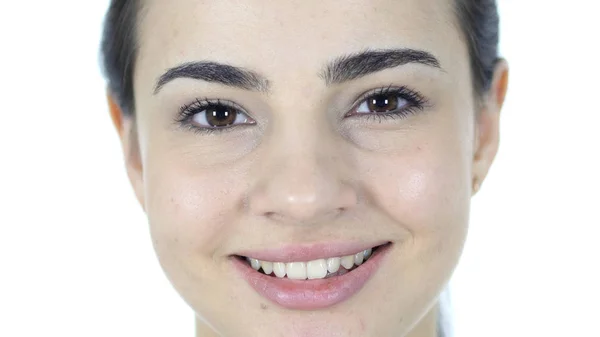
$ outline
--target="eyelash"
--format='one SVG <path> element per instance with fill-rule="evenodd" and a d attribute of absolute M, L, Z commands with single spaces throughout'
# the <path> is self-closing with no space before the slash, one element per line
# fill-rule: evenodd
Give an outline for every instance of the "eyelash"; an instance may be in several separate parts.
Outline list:
<path fill-rule="evenodd" d="M 364 94 L 353 104 L 352 110 L 356 110 L 365 102 L 369 99 L 379 96 L 384 96 L 391 95 L 399 97 L 406 101 L 407 106 L 398 109 L 380 113 L 355 113 L 349 116 L 350 117 L 359 116 L 356 118 L 363 118 L 368 121 L 374 118 L 380 123 L 384 120 L 389 119 L 402 119 L 414 114 L 424 109 L 428 106 L 429 102 L 423 95 L 416 91 L 408 88 L 405 86 L 395 87 L 391 86 L 371 90 Z"/>
<path fill-rule="evenodd" d="M 214 127 L 210 128 L 197 126 L 192 122 L 193 117 L 197 114 L 202 112 L 210 108 L 219 107 L 224 107 L 236 110 L 245 114 L 244 110 L 241 106 L 229 101 L 223 101 L 219 99 L 215 99 L 211 100 L 207 98 L 197 99 L 193 102 L 185 105 L 181 107 L 176 121 L 178 125 L 194 132 L 203 134 L 224 133 L 245 125 L 230 126 L 224 127 Z"/>
<path fill-rule="evenodd" d="M 424 109 L 428 104 L 428 100 L 418 92 L 404 86 L 396 87 L 391 86 L 374 89 L 362 95 L 352 106 L 351 112 L 357 109 L 369 99 L 379 96 L 393 95 L 400 98 L 406 102 L 406 106 L 395 110 L 379 113 L 358 113 L 346 114 L 345 117 L 350 118 L 361 118 L 368 121 L 374 118 L 380 123 L 384 120 L 391 119 L 402 119 L 414 114 Z M 231 131 L 241 126 L 247 126 L 253 124 L 247 124 L 219 127 L 201 127 L 196 125 L 192 122 L 192 118 L 197 114 L 202 112 L 210 108 L 223 107 L 235 110 L 244 114 L 248 115 L 242 107 L 232 102 L 205 98 L 203 99 L 197 99 L 193 102 L 185 105 L 180 108 L 176 121 L 178 125 L 195 132 L 203 134 L 222 133 Z"/>

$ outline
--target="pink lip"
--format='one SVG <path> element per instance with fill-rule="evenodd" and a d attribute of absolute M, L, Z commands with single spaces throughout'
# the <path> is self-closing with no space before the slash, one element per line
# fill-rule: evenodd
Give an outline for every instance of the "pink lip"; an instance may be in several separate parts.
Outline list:
<path fill-rule="evenodd" d="M 277 262 L 306 262 L 314 260 L 335 257 L 339 257 L 356 254 L 367 249 L 385 244 L 389 241 L 375 241 L 366 243 L 354 242 L 324 243 L 318 243 L 298 245 L 287 245 L 277 248 L 273 248 L 258 250 L 248 250 L 235 253 L 236 255 L 248 257 L 264 261 Z"/>
<path fill-rule="evenodd" d="M 378 248 L 366 262 L 346 274 L 325 279 L 311 280 L 291 280 L 287 278 L 278 278 L 274 276 L 268 276 L 253 269 L 244 261 L 237 257 L 232 257 L 231 260 L 235 268 L 255 291 L 267 299 L 285 308 L 300 310 L 311 310 L 329 307 L 348 299 L 358 292 L 375 273 L 391 247 L 391 243 Z"/>

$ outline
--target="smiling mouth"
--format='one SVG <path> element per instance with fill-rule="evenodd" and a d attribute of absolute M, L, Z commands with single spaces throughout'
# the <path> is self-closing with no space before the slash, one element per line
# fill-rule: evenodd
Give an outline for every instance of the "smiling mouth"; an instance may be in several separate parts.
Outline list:
<path fill-rule="evenodd" d="M 245 263 L 257 272 L 275 278 L 297 280 L 307 280 L 326 279 L 350 273 L 365 263 L 381 248 L 387 245 L 382 245 L 371 248 L 349 255 L 325 258 L 309 261 L 287 262 L 278 262 L 264 261 L 245 256 L 238 256 L 236 257 Z"/>
<path fill-rule="evenodd" d="M 372 276 L 376 274 L 386 257 L 392 249 L 394 243 L 380 241 L 366 245 L 354 242 L 346 243 L 324 243 L 320 244 L 291 246 L 242 252 L 231 256 L 232 267 L 244 281 L 258 294 L 283 308 L 295 310 L 314 310 L 329 307 L 347 300 L 359 292 Z"/>

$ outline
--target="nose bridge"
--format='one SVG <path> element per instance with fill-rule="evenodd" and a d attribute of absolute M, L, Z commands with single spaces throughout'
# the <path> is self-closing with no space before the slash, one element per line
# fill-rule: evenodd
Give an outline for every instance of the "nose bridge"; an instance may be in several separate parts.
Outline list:
<path fill-rule="evenodd" d="M 248 197 L 252 214 L 275 218 L 281 221 L 295 223 L 310 223 L 327 216 L 334 216 L 356 204 L 357 195 L 346 173 L 347 169 L 341 148 L 342 144 L 336 137 L 332 130 L 328 129 L 326 123 L 319 124 L 315 119 L 301 127 L 290 126 L 281 128 L 280 132 L 274 132 L 268 148 L 264 152 L 258 164 L 259 179 Z"/>

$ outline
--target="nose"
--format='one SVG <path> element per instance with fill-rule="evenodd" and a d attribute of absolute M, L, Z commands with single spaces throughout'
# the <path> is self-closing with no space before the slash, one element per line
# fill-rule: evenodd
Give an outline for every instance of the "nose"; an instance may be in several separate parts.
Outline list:
<path fill-rule="evenodd" d="M 321 223 L 332 219 L 354 207 L 358 201 L 358 192 L 352 177 L 348 156 L 343 153 L 343 142 L 337 139 L 332 131 L 305 130 L 306 129 L 271 136 L 279 141 L 267 147 L 258 161 L 256 169 L 258 179 L 254 183 L 248 195 L 248 203 L 251 213 L 284 223 L 302 225 Z"/>

